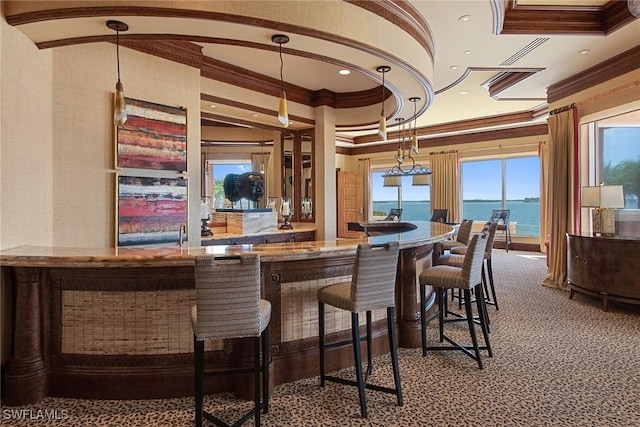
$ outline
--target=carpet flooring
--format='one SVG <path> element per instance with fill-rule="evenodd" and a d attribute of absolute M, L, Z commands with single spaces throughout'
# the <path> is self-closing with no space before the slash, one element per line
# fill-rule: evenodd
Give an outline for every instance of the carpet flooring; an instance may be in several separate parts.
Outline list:
<path fill-rule="evenodd" d="M 495 250 L 493 264 L 500 311 L 489 305 L 493 357 L 489 359 L 483 351 L 485 367 L 480 371 L 475 362 L 459 352 L 431 352 L 424 359 L 418 349 L 400 349 L 400 367 L 405 405 L 398 407 L 394 396 L 367 390 L 369 418 L 361 419 L 356 388 L 334 383 L 319 388 L 317 377 L 276 386 L 271 398 L 269 414 L 263 415 L 263 426 L 564 426 L 625 427 L 640 426 L 640 308 L 611 303 L 608 313 L 602 310 L 599 300 L 578 294 L 570 301 L 566 291 L 546 288 L 540 285 L 546 274 L 545 260 L 540 254 Z M 100 401 L 48 398 L 36 404 L 23 407 L 2 407 L 0 424 L 10 426 L 193 426 L 193 398 L 137 401 Z M 228 393 L 205 397 L 205 407 L 219 416 L 233 418 L 250 403 L 236 403 Z M 376 357 L 370 382 L 388 386 L 392 385 L 391 365 L 387 356 Z M 451 326 L 461 337 L 468 336 L 463 324 Z M 354 369 L 346 369 L 336 374 L 352 378 Z M 430 340 L 435 343 L 435 327 L 430 326 Z"/>

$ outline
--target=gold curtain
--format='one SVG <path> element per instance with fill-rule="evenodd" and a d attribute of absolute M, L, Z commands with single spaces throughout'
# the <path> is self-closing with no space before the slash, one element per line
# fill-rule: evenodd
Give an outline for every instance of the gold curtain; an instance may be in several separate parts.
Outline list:
<path fill-rule="evenodd" d="M 430 153 L 430 164 L 432 172 L 431 181 L 432 179 L 431 187 L 430 200 L 431 210 L 438 209 L 448 209 L 450 222 L 461 222 L 459 201 L 460 181 L 458 155 L 458 151 L 449 151 L 451 152 Z"/>
<path fill-rule="evenodd" d="M 547 190 L 549 179 L 548 180 L 549 158 L 549 153 L 548 144 L 541 143 L 538 150 L 540 165 L 540 175 L 541 173 L 540 182 L 540 207 L 539 205 L 540 213 L 540 249 L 543 253 L 547 253 L 545 244 L 547 236 L 549 235 Z"/>
<path fill-rule="evenodd" d="M 359 159 L 360 163 L 359 162 L 360 173 L 363 178 L 362 183 L 363 181 L 363 203 L 364 207 L 363 216 L 364 221 L 368 221 L 371 220 L 372 204 L 372 200 L 371 196 L 372 192 L 370 176 L 371 176 L 371 163 L 370 159 L 366 158 L 367 159 Z"/>
<path fill-rule="evenodd" d="M 252 171 L 262 172 L 264 176 L 264 195 L 257 205 L 258 208 L 266 208 L 268 200 L 267 201 L 268 195 L 273 194 L 272 183 L 268 176 L 272 176 L 272 172 L 270 170 L 271 154 L 267 153 L 251 153 Z"/>
<path fill-rule="evenodd" d="M 564 289 L 568 289 L 568 284 L 566 280 L 567 270 L 567 244 L 566 235 L 573 229 L 573 175 L 575 166 L 574 157 L 576 146 L 576 134 L 577 112 L 575 108 L 571 108 L 566 111 L 560 112 L 548 118 L 549 134 L 548 179 L 546 189 L 547 217 L 546 227 L 550 238 L 549 261 L 549 274 L 542 284 L 548 287 Z"/>

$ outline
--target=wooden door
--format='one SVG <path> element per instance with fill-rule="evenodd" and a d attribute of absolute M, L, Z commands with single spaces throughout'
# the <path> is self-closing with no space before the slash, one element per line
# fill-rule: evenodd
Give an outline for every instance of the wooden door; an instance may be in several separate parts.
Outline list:
<path fill-rule="evenodd" d="M 361 232 L 347 230 L 347 223 L 353 221 L 364 221 L 364 201 L 361 174 L 354 172 L 338 171 L 336 196 L 337 198 L 337 211 L 338 215 L 337 222 L 337 233 L 338 237 L 349 238 L 357 238 L 362 236 Z"/>

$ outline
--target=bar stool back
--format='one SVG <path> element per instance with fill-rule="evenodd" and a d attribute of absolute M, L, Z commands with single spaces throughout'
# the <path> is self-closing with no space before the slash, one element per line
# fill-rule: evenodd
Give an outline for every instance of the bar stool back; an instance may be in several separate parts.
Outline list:
<path fill-rule="evenodd" d="M 268 329 L 271 313 L 271 304 L 260 297 L 260 260 L 257 254 L 246 254 L 239 257 L 216 258 L 209 255 L 196 257 L 195 262 L 196 305 L 191 309 L 191 321 L 194 334 L 194 361 L 195 409 L 196 427 L 202 427 L 203 417 L 219 426 L 227 425 L 222 420 L 203 410 L 203 377 L 254 373 L 254 407 L 232 425 L 239 426 L 253 416 L 255 426 L 260 426 L 260 412 L 268 413 L 268 368 L 269 358 Z M 253 337 L 254 361 L 253 366 L 223 368 L 205 370 L 204 355 L 204 342 L 210 339 L 228 339 Z M 260 384 L 262 380 L 262 402 L 260 398 Z M 259 344 L 262 337 L 262 348 Z"/>
<path fill-rule="evenodd" d="M 487 317 L 485 299 L 483 294 L 481 273 L 482 269 L 484 252 L 487 242 L 487 232 L 473 236 L 470 242 L 461 268 L 448 265 L 437 265 L 427 269 L 421 273 L 419 278 L 420 288 L 420 296 L 422 339 L 422 352 L 425 357 L 428 350 L 460 350 L 478 362 L 479 369 L 483 368 L 479 349 L 487 349 L 489 356 L 492 356 L 487 327 Z M 447 289 L 463 289 L 467 317 L 451 319 L 445 319 L 445 301 Z M 462 320 L 467 320 L 473 346 L 462 345 L 444 334 L 444 323 Z M 440 342 L 446 341 L 453 346 L 427 346 L 426 328 L 427 322 L 438 316 Z M 426 286 L 434 286 L 438 302 L 438 311 L 428 318 L 426 316 Z M 472 306 L 471 289 L 475 290 L 478 316 L 485 342 L 485 346 L 479 347 L 476 335 Z"/>
<path fill-rule="evenodd" d="M 473 225 L 473 220 L 463 219 L 458 229 L 458 232 L 455 240 L 446 240 L 438 243 L 440 247 L 441 254 L 445 251 L 449 250 L 454 247 L 462 246 L 463 247 L 467 245 L 471 234 L 471 230 Z"/>
<path fill-rule="evenodd" d="M 365 388 L 396 395 L 399 407 L 403 405 L 395 332 L 395 287 L 399 248 L 398 242 L 390 242 L 382 245 L 360 244 L 357 250 L 351 282 L 340 283 L 327 286 L 318 290 L 320 358 L 320 386 L 324 387 L 326 380 L 359 387 L 358 388 L 362 418 L 367 418 Z M 372 368 L 371 341 L 371 310 L 387 308 L 387 325 L 395 387 L 394 389 L 366 383 Z M 352 344 L 355 359 L 356 381 L 325 375 L 325 352 L 327 348 L 343 346 L 348 344 Z M 352 339 L 333 343 L 325 344 L 325 304 L 351 312 Z M 366 312 L 366 335 L 368 367 L 366 377 L 363 377 L 360 343 L 359 312 Z"/>

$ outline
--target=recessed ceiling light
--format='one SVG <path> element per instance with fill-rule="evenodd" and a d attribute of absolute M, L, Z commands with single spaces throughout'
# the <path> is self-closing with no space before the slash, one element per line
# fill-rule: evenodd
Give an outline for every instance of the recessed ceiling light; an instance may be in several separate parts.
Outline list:
<path fill-rule="evenodd" d="M 466 91 L 462 91 L 461 90 L 460 95 L 468 95 L 469 93 L 469 91 L 468 91 L 464 90 Z"/>
<path fill-rule="evenodd" d="M 471 16 L 469 15 L 464 15 L 459 17 L 459 21 L 464 22 L 468 22 L 471 18 Z"/>
<path fill-rule="evenodd" d="M 453 65 L 449 67 L 451 70 L 457 70 L 458 66 L 457 65 Z"/>
<path fill-rule="evenodd" d="M 473 53 L 469 50 L 468 50 L 464 52 L 466 54 L 468 54 L 466 55 Z"/>
<path fill-rule="evenodd" d="M 251 115 L 254 117 L 258 117 L 259 115 L 255 113 Z"/>
<path fill-rule="evenodd" d="M 339 72 L 340 75 L 348 75 L 352 72 L 350 70 L 346 69 L 341 69 Z"/>
<path fill-rule="evenodd" d="M 216 108 L 216 105 L 212 104 L 211 103 L 210 108 Z"/>
<path fill-rule="evenodd" d="M 589 49 L 584 49 L 579 52 L 579 53 L 583 55 L 586 54 L 590 53 L 592 51 Z"/>

